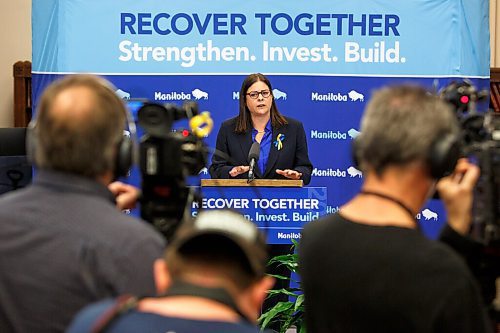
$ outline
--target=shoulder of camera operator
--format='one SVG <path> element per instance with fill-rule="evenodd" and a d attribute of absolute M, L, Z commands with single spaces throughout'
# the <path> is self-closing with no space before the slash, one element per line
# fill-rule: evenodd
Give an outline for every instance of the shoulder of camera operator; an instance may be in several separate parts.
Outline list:
<path fill-rule="evenodd" d="M 160 235 L 150 226 L 145 223 L 138 223 L 138 220 L 115 211 L 115 197 L 108 187 L 116 175 L 117 157 L 122 140 L 126 121 L 126 108 L 122 100 L 117 97 L 110 83 L 104 79 L 93 75 L 82 74 L 67 76 L 48 87 L 42 96 L 36 119 L 31 125 L 28 140 L 28 150 L 39 170 L 36 175 L 35 182 L 63 188 L 60 192 L 49 192 L 56 198 L 60 196 L 77 207 L 68 214 L 79 215 L 87 205 L 92 205 L 92 212 L 78 217 L 84 220 L 88 216 L 92 216 L 92 221 L 88 221 L 88 226 L 80 237 L 94 237 L 93 242 L 97 244 L 97 236 L 93 233 L 104 235 L 116 233 L 116 220 L 123 228 L 112 242 L 108 241 L 105 246 L 129 244 L 126 250 L 107 254 L 108 261 L 118 264 L 118 260 L 129 263 L 123 266 L 123 272 L 128 274 L 119 274 L 115 267 L 104 267 L 105 273 L 119 275 L 113 283 L 124 286 L 116 289 L 121 292 L 142 291 L 135 286 L 149 285 L 149 272 L 145 266 L 162 252 L 165 244 Z M 102 220 L 99 230 L 93 230 L 94 222 Z M 68 206 L 57 207 L 63 215 L 67 213 Z"/>
<path fill-rule="evenodd" d="M 195 220 L 180 227 L 166 251 L 163 259 L 156 260 L 154 267 L 158 296 L 128 300 L 127 311 L 117 311 L 124 309 L 119 302 L 102 301 L 83 309 L 70 326 L 67 332 L 89 332 L 91 327 L 106 327 L 112 319 L 116 332 L 122 327 L 128 332 L 127 327 L 154 327 L 160 331 L 162 327 L 177 331 L 176 327 L 182 327 L 181 331 L 202 331 L 202 326 L 206 331 L 243 332 L 258 332 L 259 328 L 255 325 L 268 290 L 272 287 L 275 279 L 265 274 L 268 260 L 267 247 L 264 235 L 259 232 L 255 225 L 237 213 L 223 210 L 201 212 Z M 114 309 L 116 316 L 110 316 Z"/>
<path fill-rule="evenodd" d="M 448 226 L 452 229 L 445 232 L 454 231 L 457 237 L 465 237 L 470 227 L 473 188 L 479 175 L 477 167 L 461 158 L 450 176 L 442 177 L 443 170 L 452 168 L 458 154 L 460 126 L 450 106 L 436 96 L 431 96 L 423 89 L 410 86 L 404 86 L 383 89 L 370 101 L 364 114 L 361 126 L 361 135 L 354 140 L 355 157 L 359 160 L 362 170 L 371 169 L 372 174 L 382 173 L 387 166 L 409 165 L 416 162 L 422 166 L 418 176 L 424 186 L 415 187 L 412 191 L 421 191 L 423 195 L 419 202 L 418 210 L 429 198 L 437 186 L 448 214 Z M 388 121 L 398 125 L 390 126 Z"/>

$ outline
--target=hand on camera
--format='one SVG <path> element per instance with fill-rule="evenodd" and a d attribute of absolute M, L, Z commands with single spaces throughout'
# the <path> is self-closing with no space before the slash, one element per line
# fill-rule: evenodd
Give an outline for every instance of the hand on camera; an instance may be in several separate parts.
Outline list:
<path fill-rule="evenodd" d="M 115 195 L 116 205 L 119 210 L 131 209 L 135 208 L 135 207 L 140 195 L 140 190 L 135 187 L 134 186 L 117 181 L 116 181 L 108 185 L 108 189 Z"/>
<path fill-rule="evenodd" d="M 235 177 L 241 174 L 245 173 L 249 171 L 249 166 L 234 166 L 229 172 L 229 174 L 233 177 Z"/>
<path fill-rule="evenodd" d="M 289 179 L 297 180 L 301 178 L 303 174 L 295 170 L 287 169 L 283 170 L 279 169 L 276 169 L 276 173 L 281 175 Z"/>
<path fill-rule="evenodd" d="M 457 232 L 463 235 L 468 233 L 472 219 L 472 215 L 473 189 L 479 177 L 480 171 L 478 167 L 464 158 L 459 160 L 453 173 L 449 176 L 442 178 L 437 184 L 437 189 L 446 209 L 448 217 L 448 224 Z"/>

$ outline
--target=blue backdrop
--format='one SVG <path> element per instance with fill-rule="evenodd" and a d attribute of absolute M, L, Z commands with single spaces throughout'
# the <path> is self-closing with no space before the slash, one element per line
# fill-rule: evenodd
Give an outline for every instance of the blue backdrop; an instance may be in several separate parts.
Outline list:
<path fill-rule="evenodd" d="M 112 81 L 123 98 L 145 98 L 159 102 L 180 104 L 186 100 L 196 100 L 202 110 L 210 111 L 215 123 L 215 131 L 205 140 L 210 147 L 215 145 L 216 132 L 222 121 L 238 113 L 238 92 L 245 75 L 259 71 L 270 76 L 279 111 L 303 122 L 308 138 L 310 158 L 314 165 L 311 185 L 328 187 L 327 213 L 334 212 L 358 191 L 363 175 L 353 167 L 350 155 L 350 141 L 358 134 L 359 122 L 366 102 L 374 90 L 384 85 L 412 81 L 438 90 L 453 80 L 470 77 L 479 87 L 487 87 L 489 74 L 489 12 L 487 0 L 409 0 L 395 4 L 392 0 L 310 1 L 289 0 L 238 2 L 227 0 L 204 1 L 194 0 L 179 1 L 33 0 L 33 94 L 35 105 L 44 87 L 58 76 L 78 72 L 98 73 Z M 432 200 L 417 217 L 426 234 L 434 238 L 445 219 L 442 205 Z M 203 173 L 199 177 L 209 177 Z"/>

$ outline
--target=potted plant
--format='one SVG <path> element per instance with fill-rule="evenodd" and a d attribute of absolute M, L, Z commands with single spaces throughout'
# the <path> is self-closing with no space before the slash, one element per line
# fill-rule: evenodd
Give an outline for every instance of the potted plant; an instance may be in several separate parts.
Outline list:
<path fill-rule="evenodd" d="M 265 312 L 260 316 L 259 320 L 262 330 L 271 325 L 274 327 L 279 327 L 279 333 L 284 333 L 291 328 L 295 326 L 297 333 L 305 333 L 304 304 L 304 296 L 302 293 L 300 282 L 294 279 L 294 274 L 297 274 L 298 268 L 298 255 L 293 250 L 297 247 L 298 243 L 292 239 L 293 244 L 291 250 L 292 254 L 279 255 L 270 259 L 268 265 L 275 264 L 285 266 L 291 272 L 290 277 L 272 274 L 269 275 L 281 280 L 288 280 L 288 285 L 293 287 L 271 290 L 269 292 L 268 299 L 281 295 L 286 295 L 289 301 L 281 301 Z"/>

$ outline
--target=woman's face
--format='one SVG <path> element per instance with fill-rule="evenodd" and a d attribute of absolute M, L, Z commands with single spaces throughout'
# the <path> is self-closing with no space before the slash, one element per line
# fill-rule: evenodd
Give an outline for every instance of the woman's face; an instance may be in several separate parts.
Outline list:
<path fill-rule="evenodd" d="M 252 117 L 259 116 L 257 117 L 265 116 L 269 116 L 273 98 L 272 94 L 267 84 L 261 81 L 257 81 L 249 87 L 246 93 L 246 105 L 249 110 Z"/>

